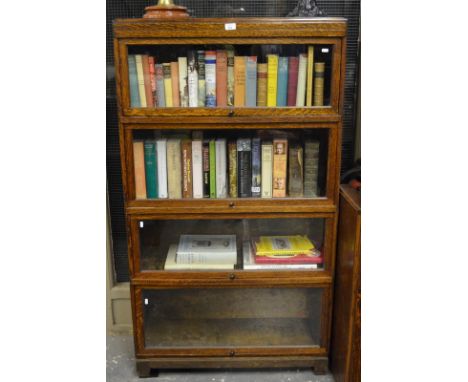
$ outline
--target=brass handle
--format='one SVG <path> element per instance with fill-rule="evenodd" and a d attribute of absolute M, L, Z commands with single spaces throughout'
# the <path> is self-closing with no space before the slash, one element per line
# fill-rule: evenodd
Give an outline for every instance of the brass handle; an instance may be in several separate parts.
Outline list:
<path fill-rule="evenodd" d="M 232 272 L 229 276 L 229 277 L 230 280 L 234 280 L 236 277 L 237 276 L 233 273 Z"/>
<path fill-rule="evenodd" d="M 234 206 L 235 208 L 235 203 L 234 202 L 230 202 L 229 205 L 229 207 L 233 208 Z"/>
<path fill-rule="evenodd" d="M 234 357 L 235 355 L 235 351 L 231 350 L 229 353 L 230 358 L 231 357 Z"/>
<path fill-rule="evenodd" d="M 235 113 L 234 110 L 230 110 L 228 115 L 230 116 L 228 117 L 233 117 Z"/>

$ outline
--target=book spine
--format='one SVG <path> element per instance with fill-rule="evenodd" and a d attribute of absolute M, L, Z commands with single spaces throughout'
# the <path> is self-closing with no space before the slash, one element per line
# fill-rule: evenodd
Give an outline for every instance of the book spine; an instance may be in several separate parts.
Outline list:
<path fill-rule="evenodd" d="M 188 100 L 189 102 L 188 85 L 188 78 L 187 57 L 178 57 L 179 71 L 179 84 L 180 102 L 180 106 L 183 107 L 188 107 L 189 105 Z"/>
<path fill-rule="evenodd" d="M 205 73 L 206 79 L 205 86 L 206 92 L 205 107 L 216 107 L 217 103 L 216 96 L 216 51 L 205 51 Z"/>
<path fill-rule="evenodd" d="M 156 141 L 157 162 L 158 170 L 157 168 L 158 178 L 158 197 L 162 199 L 168 198 L 167 172 L 167 140 L 163 139 Z"/>
<path fill-rule="evenodd" d="M 216 195 L 217 198 L 227 198 L 227 158 L 226 139 L 217 139 L 216 142 Z"/>
<path fill-rule="evenodd" d="M 277 103 L 277 107 L 283 107 L 287 106 L 288 79 L 288 57 L 279 57 L 278 68 L 278 80 Z"/>
<path fill-rule="evenodd" d="M 287 102 L 287 106 L 296 106 L 297 90 L 298 81 L 299 57 L 289 57 L 288 78 Z"/>
<path fill-rule="evenodd" d="M 268 106 L 267 105 L 267 72 L 268 72 L 267 68 L 267 64 L 258 64 L 257 79 L 258 77 L 257 86 L 257 106 L 262 107 Z"/>
<path fill-rule="evenodd" d="M 149 56 L 148 59 L 149 67 L 149 71 L 151 86 L 152 95 L 153 101 L 152 105 L 153 107 L 157 107 L 158 103 L 157 98 L 157 86 L 156 82 L 155 63 L 155 59 L 153 56 Z"/>
<path fill-rule="evenodd" d="M 156 64 L 156 78 L 157 94 L 158 94 L 156 106 L 160 107 L 164 107 L 166 106 L 165 101 L 165 93 L 164 78 L 163 65 L 161 64 Z"/>
<path fill-rule="evenodd" d="M 304 147 L 304 197 L 318 197 L 318 180 L 319 158 L 320 145 L 319 141 L 306 140 Z"/>
<path fill-rule="evenodd" d="M 150 108 L 154 106 L 153 100 L 151 82 L 150 76 L 149 61 L 149 57 L 147 54 L 143 55 L 142 54 L 142 58 L 143 70 L 144 80 L 145 94 L 147 107 Z"/>
<path fill-rule="evenodd" d="M 230 106 L 234 106 L 234 84 L 235 80 L 234 73 L 234 58 L 235 56 L 234 49 L 230 49 L 228 50 L 227 51 L 227 105 Z"/>
<path fill-rule="evenodd" d="M 156 142 L 152 140 L 145 140 L 144 143 L 145 167 L 146 188 L 147 192 L 147 199 L 155 199 L 158 197 L 157 176 L 157 165 L 156 146 Z"/>
<path fill-rule="evenodd" d="M 288 193 L 290 197 L 303 197 L 303 176 L 304 166 L 303 161 L 304 161 L 302 145 L 296 143 L 290 145 L 289 151 L 288 176 L 289 177 L 288 184 Z"/>
<path fill-rule="evenodd" d="M 203 144 L 203 178 L 203 197 L 206 198 L 210 198 L 210 162 L 209 145 L 209 141 L 204 139 Z"/>
<path fill-rule="evenodd" d="M 234 59 L 234 106 L 241 107 L 245 106 L 246 80 L 246 57 L 239 56 L 235 56 Z"/>
<path fill-rule="evenodd" d="M 262 150 L 261 168 L 262 172 L 262 181 L 261 185 L 262 193 L 261 198 L 272 198 L 272 178 L 273 166 L 272 168 L 273 160 L 273 147 L 271 143 L 262 144 L 261 148 Z"/>
<path fill-rule="evenodd" d="M 210 172 L 210 198 L 216 198 L 216 153 L 215 140 L 210 140 L 209 143 L 209 150 Z"/>
<path fill-rule="evenodd" d="M 190 50 L 188 53 L 188 83 L 189 103 L 189 107 L 198 107 L 198 69 L 196 63 L 196 51 Z"/>
<path fill-rule="evenodd" d="M 163 66 L 164 77 L 165 97 L 165 101 L 166 107 L 172 107 L 173 105 L 172 81 L 171 74 L 171 64 L 169 63 L 164 63 Z"/>
<path fill-rule="evenodd" d="M 193 198 L 193 187 L 192 183 L 193 179 L 192 170 L 192 142 L 189 140 L 183 140 L 181 144 L 182 156 L 182 198 Z"/>
<path fill-rule="evenodd" d="M 296 107 L 304 107 L 305 105 L 306 86 L 307 68 L 307 54 L 300 54 L 299 57 L 298 81 L 297 88 L 296 103 Z"/>
<path fill-rule="evenodd" d="M 196 253 L 192 254 L 188 253 L 181 253 L 177 252 L 176 259 L 176 263 L 189 264 L 207 264 L 211 263 L 222 264 L 236 264 L 236 255 L 228 253 L 215 253 L 217 254 L 209 253 Z"/>
<path fill-rule="evenodd" d="M 197 139 L 192 141 L 192 160 L 193 172 L 192 170 L 193 176 L 193 198 L 198 199 L 203 198 L 203 163 L 202 144 L 202 140 Z"/>
<path fill-rule="evenodd" d="M 246 58 L 246 107 L 256 107 L 257 103 L 257 56 L 250 56 Z"/>
<path fill-rule="evenodd" d="M 227 107 L 227 51 L 223 50 L 218 50 L 216 53 L 216 94 L 217 106 L 222 107 Z"/>
<path fill-rule="evenodd" d="M 252 178 L 251 163 L 251 139 L 237 139 L 238 169 L 238 193 L 239 197 L 244 198 L 251 197 L 251 182 Z"/>
<path fill-rule="evenodd" d="M 277 93 L 278 71 L 278 55 L 267 55 L 268 64 L 267 83 L 267 107 L 276 107 L 277 97 Z"/>
<path fill-rule="evenodd" d="M 205 51 L 201 50 L 197 52 L 198 77 L 198 106 L 201 107 L 205 107 L 206 91 L 205 83 L 206 85 L 205 68 Z"/>
<path fill-rule="evenodd" d="M 281 198 L 286 197 L 287 171 L 287 164 L 288 144 L 287 140 L 281 139 L 273 140 L 273 198 Z"/>
<path fill-rule="evenodd" d="M 136 66 L 135 55 L 128 55 L 128 63 L 129 81 L 130 99 L 131 105 L 130 103 L 131 108 L 140 108 L 140 101 L 138 85 L 138 80 Z"/>
<path fill-rule="evenodd" d="M 232 198 L 238 198 L 237 179 L 237 145 L 235 141 L 233 142 L 229 142 L 228 146 L 229 166 L 229 196 Z"/>
<path fill-rule="evenodd" d="M 261 143 L 260 138 L 253 138 L 252 141 L 252 183 L 251 187 L 252 193 L 252 197 L 261 197 L 261 185 L 262 181 L 261 176 Z"/>
<path fill-rule="evenodd" d="M 307 79 L 306 104 L 307 108 L 312 106 L 313 98 L 312 99 L 313 91 L 313 85 L 314 63 L 314 46 L 310 46 L 308 47 L 307 72 Z"/>
<path fill-rule="evenodd" d="M 137 73 L 138 87 L 139 91 L 140 105 L 142 107 L 147 107 L 144 76 L 143 67 L 142 55 L 135 55 L 136 67 Z"/>
<path fill-rule="evenodd" d="M 172 95 L 172 106 L 175 107 L 180 107 L 180 99 L 179 78 L 179 67 L 178 62 L 172 62 L 170 63 L 171 69 L 171 73 Z"/>
<path fill-rule="evenodd" d="M 326 64 L 317 62 L 316 64 L 315 62 L 315 71 L 314 78 L 315 76 L 314 89 L 314 101 L 313 105 L 316 106 L 323 106 L 324 104 L 324 81 L 325 69 L 325 65 Z"/>
<path fill-rule="evenodd" d="M 182 199 L 182 190 L 181 167 L 181 143 L 179 139 L 171 139 L 167 141 L 167 166 L 168 188 L 168 195 L 170 199 Z"/>
<path fill-rule="evenodd" d="M 135 195 L 136 199 L 147 199 L 146 188 L 145 165 L 144 145 L 143 141 L 137 140 L 133 142 L 134 167 L 135 189 Z"/>

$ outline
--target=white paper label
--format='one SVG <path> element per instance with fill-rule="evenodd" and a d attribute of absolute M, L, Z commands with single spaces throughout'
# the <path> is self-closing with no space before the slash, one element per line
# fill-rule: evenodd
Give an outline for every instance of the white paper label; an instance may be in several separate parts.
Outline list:
<path fill-rule="evenodd" d="M 322 48 L 321 52 L 322 50 L 322 53 L 329 53 L 329 48 Z"/>
<path fill-rule="evenodd" d="M 144 300 L 144 304 L 147 305 L 148 305 L 148 300 L 146 297 Z"/>
<path fill-rule="evenodd" d="M 226 23 L 225 26 L 225 30 L 236 30 L 236 23 Z"/>
<path fill-rule="evenodd" d="M 144 228 L 144 222 L 142 221 L 140 221 L 140 228 Z"/>

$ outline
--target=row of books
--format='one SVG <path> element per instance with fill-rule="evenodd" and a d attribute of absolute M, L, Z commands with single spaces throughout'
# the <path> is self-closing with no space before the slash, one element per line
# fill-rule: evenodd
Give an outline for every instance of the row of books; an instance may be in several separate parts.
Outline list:
<path fill-rule="evenodd" d="M 157 57 L 146 54 L 128 55 L 128 64 L 131 107 L 224 107 L 228 106 L 243 107 L 286 107 L 323 106 L 324 98 L 325 63 L 314 61 L 314 46 L 308 46 L 308 53 L 293 57 L 281 57 L 276 54 L 267 54 L 267 63 L 258 63 L 258 56 L 236 56 L 233 49 L 211 51 L 189 50 L 186 57 L 179 57 L 175 62 L 157 63 Z"/>
<path fill-rule="evenodd" d="M 302 142 L 285 139 L 262 140 L 261 138 L 241 138 L 229 141 L 224 138 L 212 139 L 172 139 L 161 139 L 134 140 L 133 145 L 136 199 L 229 198 L 255 198 L 318 197 L 319 141 L 307 138 Z"/>

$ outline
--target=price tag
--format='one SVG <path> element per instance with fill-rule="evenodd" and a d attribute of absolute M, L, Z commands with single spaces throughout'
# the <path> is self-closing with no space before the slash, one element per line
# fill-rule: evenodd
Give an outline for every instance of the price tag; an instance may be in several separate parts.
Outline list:
<path fill-rule="evenodd" d="M 140 221 L 140 228 L 144 228 L 144 222 L 142 221 Z"/>
<path fill-rule="evenodd" d="M 146 297 L 144 300 L 144 304 L 147 305 L 148 305 L 148 300 Z"/>
<path fill-rule="evenodd" d="M 329 48 L 322 48 L 321 52 L 322 50 L 322 53 L 329 53 Z"/>
<path fill-rule="evenodd" d="M 236 23 L 226 23 L 225 26 L 225 30 L 229 31 L 234 30 L 236 30 Z"/>

